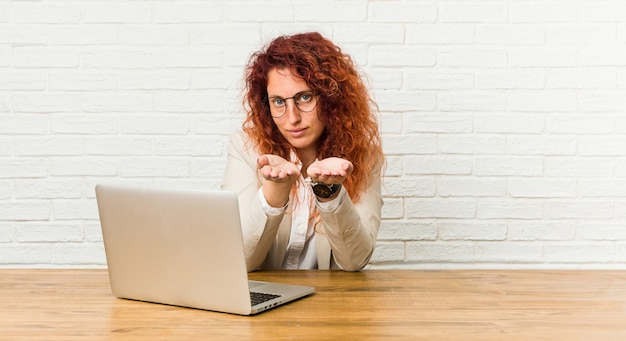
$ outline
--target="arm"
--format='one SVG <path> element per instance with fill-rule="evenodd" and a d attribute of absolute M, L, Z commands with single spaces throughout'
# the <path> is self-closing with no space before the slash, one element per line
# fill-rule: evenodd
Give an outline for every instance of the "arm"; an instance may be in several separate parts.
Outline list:
<path fill-rule="evenodd" d="M 275 239 L 279 225 L 283 218 L 283 214 L 272 216 L 268 216 L 263 209 L 258 198 L 258 191 L 262 184 L 262 180 L 259 175 L 257 162 L 258 156 L 254 151 L 245 148 L 243 133 L 235 133 L 230 136 L 227 151 L 227 163 L 221 189 L 235 192 L 238 196 L 246 262 L 248 271 L 252 271 L 258 268 L 264 261 Z"/>
<path fill-rule="evenodd" d="M 368 263 L 374 251 L 378 232 L 380 225 L 382 204 L 380 170 L 376 171 L 373 182 L 367 190 L 362 194 L 358 203 L 353 203 L 346 192 L 340 205 L 336 210 L 328 211 L 319 210 L 322 221 L 322 230 L 329 242 L 334 260 L 345 271 L 359 271 Z"/>

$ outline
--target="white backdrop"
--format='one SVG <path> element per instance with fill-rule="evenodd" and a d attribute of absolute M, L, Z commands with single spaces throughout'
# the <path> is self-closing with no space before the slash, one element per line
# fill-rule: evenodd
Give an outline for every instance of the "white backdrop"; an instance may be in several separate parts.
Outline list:
<path fill-rule="evenodd" d="M 371 268 L 626 268 L 626 1 L 538 1 L 358 0 L 338 1 L 0 1 L 0 267 L 102 267 L 105 262 L 94 194 L 95 183 L 113 181 L 184 188 L 218 189 L 225 163 L 225 137 L 241 125 L 240 95 L 242 72 L 250 54 L 276 36 L 317 29 L 351 54 L 365 76 L 381 109 L 381 127 L 388 164 L 385 180 L 384 218 Z"/>

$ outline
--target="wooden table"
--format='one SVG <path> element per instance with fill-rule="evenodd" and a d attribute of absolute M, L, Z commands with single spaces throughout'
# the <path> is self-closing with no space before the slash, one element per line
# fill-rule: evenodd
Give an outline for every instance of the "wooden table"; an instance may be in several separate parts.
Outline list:
<path fill-rule="evenodd" d="M 270 311 L 249 317 L 119 299 L 112 296 L 106 270 L 44 270 L 4 269 L 0 272 L 0 340 L 279 340 L 283 339 L 316 340 L 436 339 L 467 340 L 621 340 L 626 339 L 626 272 L 614 271 L 392 271 L 374 270 L 355 273 L 332 271 L 293 271 L 261 272 L 250 274 L 252 279 L 311 285 L 316 287 L 316 294 Z"/>

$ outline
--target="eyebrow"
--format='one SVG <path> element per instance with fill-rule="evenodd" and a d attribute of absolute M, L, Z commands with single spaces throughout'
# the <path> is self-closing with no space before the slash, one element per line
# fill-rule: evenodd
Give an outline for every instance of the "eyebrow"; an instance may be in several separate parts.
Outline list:
<path fill-rule="evenodd" d="M 293 95 L 294 96 L 289 96 L 285 97 L 276 95 L 269 95 L 268 93 L 268 98 L 280 98 L 282 99 L 294 97 L 301 94 L 306 93 L 314 93 L 313 90 L 304 90 L 299 92 L 298 92 Z"/>

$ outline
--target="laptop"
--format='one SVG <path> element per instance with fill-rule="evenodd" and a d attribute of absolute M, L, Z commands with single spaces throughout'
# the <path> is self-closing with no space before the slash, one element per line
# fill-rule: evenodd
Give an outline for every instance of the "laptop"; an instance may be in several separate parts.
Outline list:
<path fill-rule="evenodd" d="M 147 188 L 129 185 L 100 184 L 95 187 L 112 294 L 121 298 L 244 315 L 252 315 L 314 293 L 313 287 L 248 280 L 237 196 L 231 191 L 205 191 Z M 265 301 L 257 303 L 257 297 L 261 297 Z"/>

